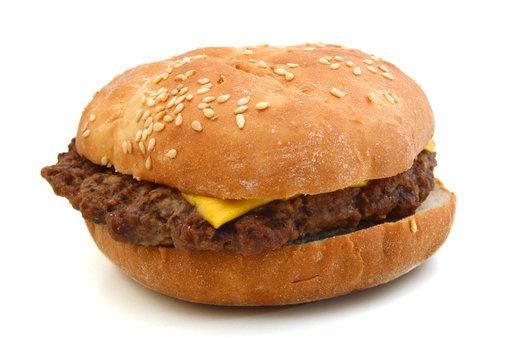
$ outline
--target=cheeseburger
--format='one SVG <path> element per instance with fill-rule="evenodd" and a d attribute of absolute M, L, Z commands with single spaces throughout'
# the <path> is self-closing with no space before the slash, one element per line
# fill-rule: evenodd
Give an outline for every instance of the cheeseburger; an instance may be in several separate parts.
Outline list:
<path fill-rule="evenodd" d="M 193 302 L 243 306 L 294 304 L 329 298 L 385 283 L 411 270 L 435 253 L 446 239 L 454 218 L 455 198 L 433 175 L 437 155 L 433 141 L 434 123 L 431 107 L 419 85 L 389 62 L 357 50 L 334 45 L 310 44 L 289 47 L 203 48 L 159 62 L 141 65 L 121 74 L 96 93 L 82 114 L 76 135 L 66 153 L 59 154 L 57 164 L 44 168 L 41 173 L 58 195 L 66 197 L 75 209 L 80 211 L 97 246 L 120 269 L 136 281 L 158 292 Z"/>

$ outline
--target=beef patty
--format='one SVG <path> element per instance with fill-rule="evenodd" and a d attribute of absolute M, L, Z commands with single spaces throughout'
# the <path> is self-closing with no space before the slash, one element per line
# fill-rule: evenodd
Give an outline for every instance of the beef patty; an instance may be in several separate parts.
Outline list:
<path fill-rule="evenodd" d="M 198 211 L 185 200 L 177 189 L 145 181 L 138 181 L 131 176 L 119 174 L 112 169 L 94 164 L 77 153 L 73 139 L 67 152 L 58 155 L 58 164 L 43 168 L 41 174 L 51 185 L 57 195 L 66 197 L 75 209 L 80 210 L 84 218 L 90 222 L 106 225 L 114 240 L 137 245 L 171 246 L 188 250 L 212 250 L 233 249 L 246 255 L 278 248 L 286 244 L 299 243 L 353 230 L 385 221 L 393 221 L 411 215 L 426 198 L 434 185 L 433 169 L 436 165 L 435 153 L 424 151 L 419 154 L 408 171 L 392 177 L 369 181 L 365 187 L 352 187 L 324 194 L 301 196 L 284 200 L 277 200 L 257 208 L 216 229 L 201 216 Z"/>

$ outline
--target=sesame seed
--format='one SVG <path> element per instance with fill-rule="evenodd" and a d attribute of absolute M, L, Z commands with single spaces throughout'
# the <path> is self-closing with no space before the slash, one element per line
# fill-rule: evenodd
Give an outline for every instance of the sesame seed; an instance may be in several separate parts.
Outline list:
<path fill-rule="evenodd" d="M 374 61 L 370 59 L 367 59 L 363 60 L 363 62 L 369 65 L 371 65 L 375 62 Z"/>
<path fill-rule="evenodd" d="M 195 74 L 196 71 L 191 69 L 191 70 L 188 71 L 184 74 L 188 77 L 190 77 Z"/>
<path fill-rule="evenodd" d="M 162 123 L 155 123 L 153 126 L 153 130 L 154 132 L 158 132 L 162 131 L 165 127 L 166 126 Z"/>
<path fill-rule="evenodd" d="M 378 68 L 383 72 L 389 72 L 389 70 L 383 65 L 378 65 Z"/>
<path fill-rule="evenodd" d="M 317 61 L 322 64 L 329 65 L 329 61 L 326 59 L 322 57 Z"/>
<path fill-rule="evenodd" d="M 128 153 L 132 153 L 132 144 L 129 140 L 125 143 L 127 143 L 128 151 Z"/>
<path fill-rule="evenodd" d="M 205 117 L 210 118 L 212 118 L 213 117 L 215 113 L 214 110 L 213 110 L 209 108 L 205 108 L 204 110 L 203 108 L 203 113 Z"/>
<path fill-rule="evenodd" d="M 172 90 L 171 91 L 171 95 L 173 95 L 173 96 L 178 94 L 178 89 L 174 89 Z"/>
<path fill-rule="evenodd" d="M 339 90 L 333 87 L 330 91 L 330 93 L 336 97 L 341 98 L 345 97 L 344 96 L 344 94 Z"/>
<path fill-rule="evenodd" d="M 165 152 L 165 156 L 172 159 L 176 157 L 177 153 L 178 152 L 174 149 L 170 149 L 166 154 Z"/>
<path fill-rule="evenodd" d="M 257 60 L 255 59 L 248 59 L 248 62 L 253 63 L 257 63 Z"/>
<path fill-rule="evenodd" d="M 186 99 L 187 100 L 189 101 L 192 100 L 193 96 L 192 94 L 187 94 Z"/>
<path fill-rule="evenodd" d="M 377 71 L 374 67 L 370 66 L 368 66 L 367 69 L 373 73 L 377 73 Z"/>
<path fill-rule="evenodd" d="M 200 78 L 202 79 L 198 79 L 198 83 L 201 85 L 202 85 L 206 84 L 210 82 L 210 79 L 206 78 Z"/>
<path fill-rule="evenodd" d="M 393 80 L 394 78 L 391 74 L 387 72 L 383 72 L 382 75 L 386 78 L 390 80 Z"/>
<path fill-rule="evenodd" d="M 383 94 L 385 98 L 389 103 L 394 104 L 395 102 L 394 98 L 387 92 L 384 92 Z"/>
<path fill-rule="evenodd" d="M 379 60 L 378 57 L 374 56 L 376 55 L 372 55 L 370 56 L 372 60 L 377 61 Z"/>
<path fill-rule="evenodd" d="M 315 47 L 303 47 L 303 50 L 310 51 L 312 51 L 316 49 Z"/>
<path fill-rule="evenodd" d="M 353 71 L 353 74 L 356 75 L 361 75 L 361 71 L 360 67 L 355 67 Z"/>
<path fill-rule="evenodd" d="M 340 62 L 344 61 L 344 58 L 340 56 L 335 56 L 334 58 L 335 60 Z"/>
<path fill-rule="evenodd" d="M 210 88 L 204 87 L 201 88 L 197 90 L 197 94 L 204 94 L 210 91 Z"/>
<path fill-rule="evenodd" d="M 256 109 L 261 110 L 263 110 L 269 107 L 270 105 L 270 103 L 268 102 L 260 102 L 256 104 Z"/>
<path fill-rule="evenodd" d="M 243 54 L 248 55 L 254 54 L 253 53 L 253 51 L 249 49 L 247 49 L 243 51 Z"/>
<path fill-rule="evenodd" d="M 169 75 L 171 73 L 173 69 L 171 67 L 167 67 L 166 70 L 166 71 Z"/>
<path fill-rule="evenodd" d="M 289 72 L 288 71 L 285 75 L 285 79 L 288 81 L 290 81 L 295 77 L 293 73 Z"/>
<path fill-rule="evenodd" d="M 417 229 L 417 225 L 414 218 L 411 218 L 410 220 L 410 224 L 411 230 L 413 233 L 417 232 L 418 228 Z"/>
<path fill-rule="evenodd" d="M 127 141 L 123 141 L 122 144 L 121 143 L 123 153 L 126 154 L 128 153 L 128 145 Z"/>
<path fill-rule="evenodd" d="M 330 68 L 334 70 L 338 69 L 340 66 L 340 64 L 338 63 L 334 63 L 330 65 Z"/>
<path fill-rule="evenodd" d="M 101 160 L 101 165 L 105 166 L 107 165 L 109 160 L 107 156 L 106 155 L 102 157 Z"/>
<path fill-rule="evenodd" d="M 202 85 L 201 88 L 206 88 L 211 89 L 213 85 L 211 84 L 213 83 L 209 83 Z"/>
<path fill-rule="evenodd" d="M 164 93 L 160 93 L 156 98 L 156 102 L 162 102 L 166 100 L 168 96 L 168 94 Z"/>
<path fill-rule="evenodd" d="M 210 104 L 202 102 L 203 103 L 198 104 L 198 109 L 204 109 L 210 106 Z"/>
<path fill-rule="evenodd" d="M 152 165 L 151 162 L 151 158 L 148 156 L 145 163 L 145 166 L 147 170 L 150 170 Z"/>
<path fill-rule="evenodd" d="M 236 122 L 237 126 L 241 129 L 244 127 L 245 123 L 245 119 L 243 114 L 237 114 L 236 117 Z"/>
<path fill-rule="evenodd" d="M 161 81 L 162 80 L 167 80 L 169 76 L 170 75 L 166 72 L 165 72 L 160 75 L 154 80 L 155 84 Z"/>
<path fill-rule="evenodd" d="M 183 103 L 179 103 L 181 104 L 178 104 L 173 112 L 173 114 L 177 114 L 181 112 L 184 108 L 184 104 Z"/>
<path fill-rule="evenodd" d="M 136 133 L 135 140 L 135 142 L 139 142 L 142 136 L 142 130 L 138 130 Z"/>
<path fill-rule="evenodd" d="M 150 107 L 154 106 L 156 103 L 156 101 L 154 99 L 150 98 L 148 98 L 146 102 L 146 105 Z"/>
<path fill-rule="evenodd" d="M 370 93 L 369 93 L 367 97 L 370 102 L 374 102 L 375 98 L 375 94 L 372 92 Z"/>
<path fill-rule="evenodd" d="M 143 130 L 142 135 L 142 137 L 141 141 L 145 141 L 147 138 L 149 134 L 149 133 L 148 129 L 144 129 L 146 130 Z"/>
<path fill-rule="evenodd" d="M 186 97 L 186 95 L 183 95 L 179 97 L 175 100 L 174 105 L 177 105 L 184 101 Z"/>
<path fill-rule="evenodd" d="M 182 62 L 177 62 L 174 64 L 173 65 L 174 68 L 178 68 L 184 65 L 183 64 Z"/>
<path fill-rule="evenodd" d="M 82 134 L 82 137 L 86 137 L 85 138 L 89 136 L 90 132 L 90 130 L 89 129 L 85 130 Z"/>
<path fill-rule="evenodd" d="M 296 63 L 288 63 L 285 65 L 291 68 L 298 68 L 300 65 Z"/>
<path fill-rule="evenodd" d="M 236 114 L 239 114 L 244 112 L 247 111 L 248 107 L 247 105 L 244 105 L 240 106 L 234 110 L 235 115 Z"/>
<path fill-rule="evenodd" d="M 227 101 L 231 96 L 230 94 L 226 94 L 222 95 L 218 97 L 217 98 L 217 102 L 219 103 L 223 103 Z"/>
<path fill-rule="evenodd" d="M 199 59 L 206 58 L 209 56 L 205 54 L 201 54 L 199 55 L 192 56 L 189 58 L 194 59 Z"/>
<path fill-rule="evenodd" d="M 95 122 L 96 116 L 93 114 L 91 114 L 89 117 L 89 121 L 93 122 L 94 120 Z"/>
<path fill-rule="evenodd" d="M 151 117 L 150 117 L 148 118 L 147 119 L 145 123 L 144 122 L 144 127 L 149 127 L 152 122 L 153 121 Z"/>
<path fill-rule="evenodd" d="M 258 66 L 262 68 L 267 68 L 267 66 L 266 62 L 262 61 L 264 60 L 259 60 L 261 61 L 258 61 Z"/>
<path fill-rule="evenodd" d="M 158 112 L 156 115 L 155 113 L 154 119 L 156 120 L 160 120 L 165 116 L 166 112 L 165 111 L 162 111 Z"/>
<path fill-rule="evenodd" d="M 324 48 L 325 46 L 326 45 L 320 42 L 319 42 L 315 45 L 320 48 Z"/>
<path fill-rule="evenodd" d="M 147 150 L 149 152 L 150 152 L 154 149 L 156 142 L 155 138 L 151 138 L 148 143 Z"/>
<path fill-rule="evenodd" d="M 246 96 L 248 97 L 244 97 L 238 100 L 237 103 L 239 105 L 245 105 L 249 102 L 250 98 L 250 96 Z"/>
<path fill-rule="evenodd" d="M 183 95 L 190 89 L 187 87 L 183 87 L 178 93 L 179 96 Z"/>
<path fill-rule="evenodd" d="M 175 105 L 175 102 L 177 98 L 175 95 L 166 105 L 166 108 L 170 108 Z"/>
<path fill-rule="evenodd" d="M 143 113 L 142 109 L 139 108 L 136 113 L 135 116 L 135 122 L 138 122 L 140 119 Z"/>
<path fill-rule="evenodd" d="M 139 147 L 142 154 L 145 154 L 145 150 L 146 152 L 145 147 L 143 141 L 140 141 L 139 143 Z"/>
<path fill-rule="evenodd" d="M 211 96 L 203 98 L 202 102 L 203 101 L 205 103 L 209 103 L 215 100 L 216 98 L 214 96 Z"/>
<path fill-rule="evenodd" d="M 183 81 L 187 80 L 187 76 L 186 76 L 183 74 L 179 74 L 177 75 L 176 75 L 174 79 L 178 81 Z"/>
<path fill-rule="evenodd" d="M 347 61 L 346 64 L 346 66 L 351 67 L 355 66 L 353 65 L 355 64 L 351 61 Z"/>
<path fill-rule="evenodd" d="M 176 126 L 180 126 L 182 124 L 183 120 L 182 116 L 183 115 L 179 114 L 176 116 L 175 123 Z"/>
<path fill-rule="evenodd" d="M 331 56 L 327 55 L 329 56 L 324 56 L 325 59 L 329 61 L 333 60 L 332 59 L 332 56 Z"/>
<path fill-rule="evenodd" d="M 202 130 L 202 126 L 200 122 L 196 120 L 191 123 L 191 125 L 192 129 L 196 131 L 201 132 Z"/>
<path fill-rule="evenodd" d="M 85 122 L 83 126 L 81 131 L 83 131 L 84 132 L 87 128 L 89 123 L 87 122 Z"/>
<path fill-rule="evenodd" d="M 144 104 L 145 104 L 146 100 L 146 96 L 144 94 L 141 100 L 141 103 Z"/>
<path fill-rule="evenodd" d="M 171 122 L 173 119 L 173 117 L 169 115 L 165 115 L 163 119 L 164 122 Z"/>
<path fill-rule="evenodd" d="M 397 104 L 399 103 L 399 99 L 395 94 L 391 93 L 390 94 L 394 99 L 395 103 Z"/>
<path fill-rule="evenodd" d="M 143 121 L 147 120 L 148 116 L 149 118 L 151 113 L 149 110 L 146 110 L 143 114 L 141 120 L 143 120 Z"/>
<path fill-rule="evenodd" d="M 279 75 L 284 75 L 288 72 L 285 69 L 281 68 L 276 68 L 278 69 L 274 69 L 273 72 Z"/>

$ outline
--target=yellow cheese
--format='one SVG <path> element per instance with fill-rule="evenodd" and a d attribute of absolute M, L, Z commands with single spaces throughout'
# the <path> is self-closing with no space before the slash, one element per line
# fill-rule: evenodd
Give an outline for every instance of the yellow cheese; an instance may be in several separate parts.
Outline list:
<path fill-rule="evenodd" d="M 195 207 L 205 220 L 206 220 L 217 229 L 222 225 L 242 215 L 255 208 L 270 202 L 274 200 L 253 199 L 251 200 L 226 200 L 204 196 L 182 193 L 182 195 L 191 205 Z"/>
<path fill-rule="evenodd" d="M 184 198 L 193 206 L 195 207 L 205 220 L 209 222 L 216 229 L 222 225 L 246 213 L 255 208 L 273 201 L 276 199 L 271 199 L 231 200 L 226 200 L 204 196 L 184 193 L 181 193 Z M 368 181 L 367 180 L 353 185 L 350 187 L 362 187 L 367 185 Z"/>
<path fill-rule="evenodd" d="M 424 148 L 424 150 L 431 152 L 436 152 L 435 144 L 433 140 L 431 139 L 428 143 Z"/>
<path fill-rule="evenodd" d="M 368 184 L 368 180 L 363 180 L 365 181 L 362 181 L 356 184 L 351 185 L 350 187 L 363 187 L 367 185 Z"/>

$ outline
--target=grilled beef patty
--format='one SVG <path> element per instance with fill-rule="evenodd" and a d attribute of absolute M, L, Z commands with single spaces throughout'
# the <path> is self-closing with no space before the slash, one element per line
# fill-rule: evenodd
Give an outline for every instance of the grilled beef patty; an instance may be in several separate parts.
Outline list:
<path fill-rule="evenodd" d="M 131 176 L 119 174 L 112 169 L 94 164 L 77 153 L 73 139 L 67 152 L 58 155 L 58 164 L 43 168 L 41 174 L 51 185 L 57 195 L 66 197 L 75 209 L 80 210 L 84 218 L 90 222 L 106 225 L 114 240 L 136 245 L 172 246 L 188 250 L 212 250 L 233 249 L 246 255 L 278 248 L 288 243 L 301 243 L 308 239 L 313 240 L 367 226 L 385 221 L 393 221 L 411 215 L 426 198 L 434 186 L 433 169 L 436 165 L 435 153 L 424 151 L 419 154 L 408 171 L 392 177 L 368 181 L 367 186 L 348 188 L 324 194 L 301 196 L 285 200 L 277 200 L 257 208 L 216 229 L 201 216 L 198 211 L 185 200 L 177 189 L 145 181 L 138 181 Z"/>

